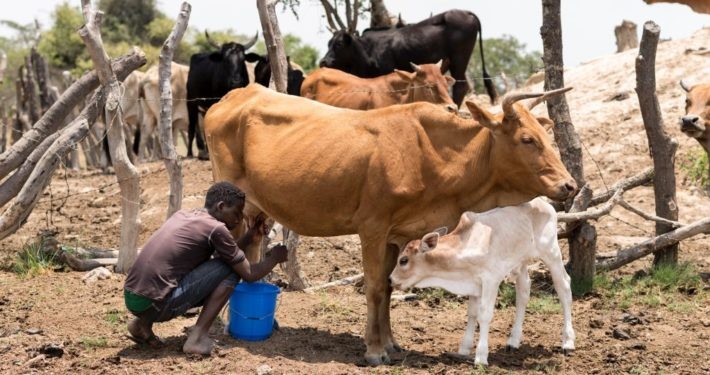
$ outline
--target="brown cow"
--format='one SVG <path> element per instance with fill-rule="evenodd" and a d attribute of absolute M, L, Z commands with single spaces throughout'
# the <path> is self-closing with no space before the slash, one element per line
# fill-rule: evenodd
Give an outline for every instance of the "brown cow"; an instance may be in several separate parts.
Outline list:
<path fill-rule="evenodd" d="M 142 160 L 146 159 L 147 144 L 156 132 L 159 124 L 161 107 L 159 85 L 159 66 L 155 65 L 147 70 L 144 78 L 141 83 L 141 95 L 144 99 L 144 117 L 141 129 L 141 134 L 139 150 L 139 159 Z M 177 135 L 181 134 L 185 140 L 184 134 L 187 129 L 188 121 L 188 116 L 186 102 L 186 83 L 189 70 L 188 66 L 172 62 L 171 69 L 172 117 L 173 143 L 177 144 Z"/>
<path fill-rule="evenodd" d="M 301 96 L 334 106 L 338 107 L 364 110 L 384 107 L 396 104 L 403 104 L 423 101 L 446 105 L 453 109 L 458 109 L 449 95 L 448 87 L 454 83 L 454 79 L 441 73 L 441 61 L 435 64 L 412 65 L 414 72 L 396 70 L 392 73 L 374 78 L 361 78 L 337 69 L 323 68 L 316 70 L 304 80 L 301 89 Z"/>
<path fill-rule="evenodd" d="M 365 357 L 372 365 L 389 361 L 387 352 L 400 349 L 392 336 L 389 309 L 391 289 L 387 279 L 394 267 L 399 250 L 409 241 L 443 225 L 454 227 L 463 211 L 484 211 L 498 206 L 517 205 L 540 195 L 559 200 L 568 198 L 576 189 L 576 185 L 552 147 L 542 126 L 526 107 L 515 102 L 524 98 L 540 97 L 546 94 L 509 94 L 502 102 L 503 113 L 494 115 L 472 102 L 465 102 L 476 120 L 463 118 L 431 103 L 415 103 L 365 111 L 337 108 L 303 98 L 280 94 L 255 84 L 232 91 L 210 108 L 205 118 L 205 132 L 210 149 L 214 180 L 230 180 L 246 192 L 245 216 L 250 219 L 263 212 L 297 233 L 309 236 L 332 236 L 358 233 L 361 241 L 368 311 L 365 339 L 367 347 Z"/>

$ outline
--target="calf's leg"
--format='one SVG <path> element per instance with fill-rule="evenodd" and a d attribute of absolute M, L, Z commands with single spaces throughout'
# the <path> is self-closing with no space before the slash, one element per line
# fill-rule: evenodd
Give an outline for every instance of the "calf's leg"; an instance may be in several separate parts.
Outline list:
<path fill-rule="evenodd" d="M 559 247 L 555 241 L 551 253 L 545 254 L 542 258 L 549 270 L 562 308 L 564 323 L 562 334 L 562 348 L 565 353 L 575 349 L 574 341 L 575 339 L 575 333 L 572 324 L 571 310 L 572 298 L 570 283 L 570 278 L 564 268 Z"/>
<path fill-rule="evenodd" d="M 530 295 L 530 280 L 526 263 L 523 263 L 516 272 L 516 284 L 515 288 L 516 292 L 516 306 L 515 321 L 509 338 L 507 344 L 509 348 L 519 349 L 523 334 L 522 329 L 526 307 L 528 303 Z"/>
<path fill-rule="evenodd" d="M 492 320 L 495 305 L 495 301 L 499 285 L 502 280 L 491 280 L 482 284 L 482 291 L 480 301 L 478 308 L 477 318 L 479 327 L 479 339 L 476 351 L 474 363 L 477 364 L 488 365 L 487 357 L 488 355 L 488 337 L 491 318 Z"/>
<path fill-rule="evenodd" d="M 380 304 L 378 312 L 378 321 L 381 322 L 381 333 L 380 331 L 381 340 L 387 352 L 389 353 L 401 351 L 401 348 L 394 339 L 391 328 L 390 311 L 390 302 L 391 294 L 393 289 L 387 281 L 382 303 Z M 394 269 L 400 249 L 395 244 L 388 244 L 385 251 L 381 272 L 384 272 L 384 276 L 385 280 L 389 280 L 389 276 Z"/>
<path fill-rule="evenodd" d="M 467 324 L 464 336 L 458 351 L 459 354 L 466 356 L 470 355 L 471 350 L 473 346 L 474 335 L 477 324 L 476 320 L 480 302 L 479 296 L 469 296 L 468 309 L 467 313 L 468 317 Z"/>

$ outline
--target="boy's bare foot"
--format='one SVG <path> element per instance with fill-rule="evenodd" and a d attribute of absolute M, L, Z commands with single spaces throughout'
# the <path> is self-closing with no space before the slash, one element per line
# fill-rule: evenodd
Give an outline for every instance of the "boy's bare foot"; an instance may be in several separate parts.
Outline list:
<path fill-rule="evenodd" d="M 212 351 L 214 344 L 214 340 L 210 339 L 207 333 L 200 334 L 197 329 L 190 329 L 187 340 L 183 346 L 183 352 L 187 354 L 191 354 L 210 355 Z"/>

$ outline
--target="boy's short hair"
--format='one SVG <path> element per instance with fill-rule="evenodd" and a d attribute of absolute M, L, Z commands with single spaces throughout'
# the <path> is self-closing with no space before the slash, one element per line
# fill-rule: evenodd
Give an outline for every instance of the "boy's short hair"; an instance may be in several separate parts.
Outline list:
<path fill-rule="evenodd" d="M 222 201 L 229 206 L 235 206 L 238 204 L 243 204 L 245 199 L 245 193 L 229 181 L 222 181 L 214 184 L 207 191 L 205 199 L 205 207 L 210 208 L 220 201 Z"/>

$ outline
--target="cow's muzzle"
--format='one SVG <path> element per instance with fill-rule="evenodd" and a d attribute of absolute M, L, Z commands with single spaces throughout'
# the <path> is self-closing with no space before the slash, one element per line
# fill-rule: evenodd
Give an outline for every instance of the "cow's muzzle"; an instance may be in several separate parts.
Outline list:
<path fill-rule="evenodd" d="M 319 63 L 319 67 L 323 68 L 324 67 L 328 67 L 332 66 L 332 61 L 328 60 L 330 59 L 321 59 Z"/>
<path fill-rule="evenodd" d="M 577 191 L 578 187 L 576 182 L 572 178 L 570 180 L 560 183 L 557 188 L 557 195 L 556 199 L 559 201 L 563 201 L 570 198 L 574 196 Z"/>
<path fill-rule="evenodd" d="M 698 115 L 688 115 L 681 117 L 681 131 L 688 134 L 692 136 L 695 133 L 703 133 L 706 129 L 703 123 Z"/>

